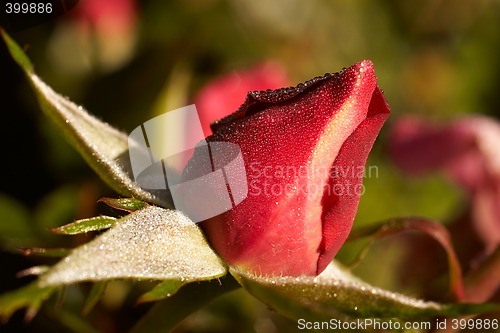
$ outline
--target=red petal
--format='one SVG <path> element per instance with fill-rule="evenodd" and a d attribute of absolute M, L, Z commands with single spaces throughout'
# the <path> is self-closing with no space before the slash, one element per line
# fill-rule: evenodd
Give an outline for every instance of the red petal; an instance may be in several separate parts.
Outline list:
<path fill-rule="evenodd" d="M 338 200 L 331 205 L 324 206 L 325 213 L 323 220 L 323 242 L 321 246 L 321 254 L 319 258 L 317 274 L 321 273 L 331 261 L 347 238 L 357 211 L 360 196 L 363 192 L 362 185 L 364 170 L 369 153 L 378 134 L 389 114 L 389 108 L 380 89 L 377 87 L 374 92 L 370 104 L 367 117 L 350 136 L 344 143 L 333 165 L 338 170 L 345 173 L 342 177 L 331 179 L 329 188 L 343 189 L 343 195 L 338 196 Z"/>

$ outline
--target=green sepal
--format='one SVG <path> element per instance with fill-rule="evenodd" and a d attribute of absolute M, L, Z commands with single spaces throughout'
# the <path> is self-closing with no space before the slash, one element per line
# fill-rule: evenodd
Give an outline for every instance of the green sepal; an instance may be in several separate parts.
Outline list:
<path fill-rule="evenodd" d="M 50 229 L 53 233 L 68 235 L 72 235 L 107 229 L 113 226 L 117 222 L 117 218 L 106 216 L 98 216 L 90 218 L 78 220 L 69 224 L 59 227 Z"/>
<path fill-rule="evenodd" d="M 151 290 L 141 296 L 137 301 L 139 303 L 149 302 L 156 301 L 169 297 L 176 293 L 182 286 L 186 284 L 186 282 L 179 280 L 167 280 L 161 282 L 157 285 Z"/>
<path fill-rule="evenodd" d="M 147 203 L 141 200 L 140 200 L 133 198 L 117 198 L 119 199 L 113 198 L 104 197 L 100 199 L 99 198 L 98 202 L 102 202 L 115 209 L 131 212 L 141 209 L 147 206 Z"/>
<path fill-rule="evenodd" d="M 82 314 L 85 315 L 89 314 L 92 309 L 93 309 L 104 293 L 105 290 L 107 285 L 107 281 L 101 281 L 94 284 L 93 285 L 91 290 L 85 301 L 85 303 L 82 310 Z"/>
<path fill-rule="evenodd" d="M 42 287 L 36 281 L 24 287 L 4 294 L 0 295 L 0 318 L 7 320 L 15 312 L 23 308 L 27 308 L 27 317 L 32 318 L 38 311 L 44 301 L 49 298 L 52 293 L 57 289 L 55 286 L 48 286 Z"/>

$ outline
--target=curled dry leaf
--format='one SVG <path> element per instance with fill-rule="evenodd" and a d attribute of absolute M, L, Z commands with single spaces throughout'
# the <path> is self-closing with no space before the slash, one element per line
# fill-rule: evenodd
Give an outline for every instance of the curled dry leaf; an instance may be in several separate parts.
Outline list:
<path fill-rule="evenodd" d="M 383 237 L 404 231 L 420 231 L 431 237 L 439 243 L 446 252 L 447 256 L 450 273 L 450 287 L 457 300 L 463 299 L 464 293 L 462 270 L 457 255 L 456 255 L 450 235 L 446 228 L 438 223 L 427 218 L 419 217 L 409 217 L 405 218 L 396 218 L 369 226 L 354 230 L 349 237 L 350 241 L 361 237 L 370 237 L 369 243 L 360 254 L 355 264 L 362 259 L 371 244 L 376 240 Z"/>

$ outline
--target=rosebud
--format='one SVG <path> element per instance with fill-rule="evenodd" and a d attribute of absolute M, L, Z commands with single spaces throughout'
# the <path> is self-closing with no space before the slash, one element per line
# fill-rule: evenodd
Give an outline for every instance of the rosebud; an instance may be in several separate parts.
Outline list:
<path fill-rule="evenodd" d="M 229 265 L 264 275 L 317 275 L 329 264 L 348 236 L 356 213 L 362 189 L 362 175 L 368 154 L 389 112 L 384 96 L 376 83 L 376 79 L 371 61 L 363 61 L 339 73 L 318 77 L 295 87 L 262 92 L 251 92 L 238 111 L 212 125 L 213 135 L 207 138 L 208 142 L 232 142 L 240 147 L 245 165 L 249 196 L 231 210 L 202 222 L 201 225 L 214 248 Z M 197 176 L 197 165 L 203 162 L 203 154 L 196 151 L 184 171 L 183 179 L 190 179 Z"/>
<path fill-rule="evenodd" d="M 285 70 L 278 62 L 268 61 L 242 71 L 234 71 L 212 81 L 199 92 L 195 98 L 195 102 L 203 129 L 206 136 L 212 134 L 210 127 L 210 123 L 228 115 L 239 107 L 244 99 L 248 91 L 267 89 L 273 89 L 288 85 L 289 81 Z"/>

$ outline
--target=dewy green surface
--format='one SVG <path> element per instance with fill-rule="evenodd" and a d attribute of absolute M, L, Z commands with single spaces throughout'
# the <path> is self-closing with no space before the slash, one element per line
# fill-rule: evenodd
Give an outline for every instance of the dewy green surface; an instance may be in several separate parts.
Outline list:
<path fill-rule="evenodd" d="M 96 281 L 128 278 L 162 280 L 179 280 L 183 282 L 196 281 L 219 277 L 225 274 L 226 268 L 215 252 L 209 247 L 200 229 L 180 212 L 151 206 L 130 214 L 118 221 L 114 227 L 91 241 L 74 250 L 40 278 L 40 286 L 54 286 L 84 281 Z"/>
<path fill-rule="evenodd" d="M 59 127 L 66 138 L 78 151 L 99 176 L 112 188 L 122 195 L 131 196 L 166 207 L 172 206 L 168 198 L 161 198 L 144 190 L 134 183 L 130 175 L 128 153 L 128 138 L 126 134 L 119 131 L 91 115 L 82 107 L 75 104 L 68 99 L 55 92 L 34 73 L 32 64 L 18 45 L 2 30 L 1 34 L 12 56 L 25 73 L 36 95 L 39 104 L 42 109 Z"/>
<path fill-rule="evenodd" d="M 402 320 L 410 320 L 424 317 L 469 314 L 499 309 L 499 305 L 483 304 L 443 304 L 425 301 L 385 290 L 370 285 L 353 276 L 334 260 L 321 275 L 314 277 L 266 277 L 256 276 L 242 271 L 232 270 L 232 275 L 254 296 L 278 312 L 293 319 L 307 318 L 308 320 L 323 321 L 334 318 L 344 321 L 348 321 L 357 318 L 394 318 Z"/>

